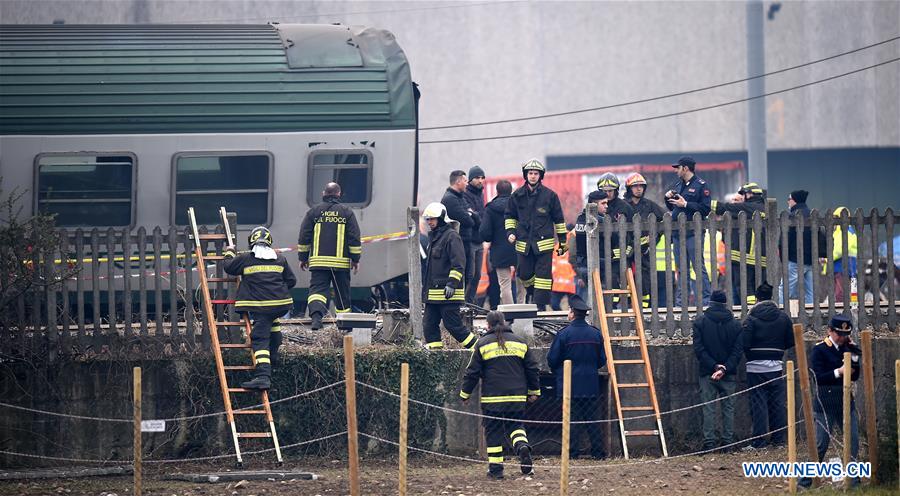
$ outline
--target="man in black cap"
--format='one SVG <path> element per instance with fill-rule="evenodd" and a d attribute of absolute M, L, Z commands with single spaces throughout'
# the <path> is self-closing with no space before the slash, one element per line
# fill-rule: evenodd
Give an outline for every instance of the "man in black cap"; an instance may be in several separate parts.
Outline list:
<path fill-rule="evenodd" d="M 587 293 L 586 289 L 589 282 L 587 248 L 587 210 L 585 209 L 579 214 L 574 227 L 575 233 L 576 255 L 573 265 L 577 275 L 576 280 L 576 294 L 583 298 Z M 589 193 L 587 202 L 597 204 L 597 220 L 606 219 L 611 222 L 608 212 L 609 204 L 609 198 L 605 190 L 597 190 Z M 599 261 L 598 266 L 602 282 L 606 283 L 604 259 L 606 258 L 604 232 L 601 228 L 598 235 L 599 245 L 598 251 Z M 611 288 L 619 288 L 619 282 L 620 270 L 619 266 L 620 260 L 617 256 L 611 259 Z M 610 247 L 615 250 L 619 245 L 619 239 L 618 230 L 612 229 L 610 236 Z"/>
<path fill-rule="evenodd" d="M 837 428 L 842 429 L 843 401 L 843 356 L 845 352 L 851 353 L 851 380 L 856 382 L 860 373 L 861 350 L 852 341 L 850 336 L 853 328 L 851 320 L 844 315 L 836 315 L 831 319 L 827 338 L 814 346 L 810 354 L 810 365 L 813 371 L 817 387 L 817 396 L 814 400 L 813 408 L 816 427 L 816 439 L 818 462 L 822 462 L 828 449 L 832 432 Z M 854 461 L 858 460 L 858 423 L 855 402 L 851 395 L 850 416 L 851 442 L 851 457 Z M 812 481 L 804 478 L 799 481 L 800 486 L 809 487 Z M 850 482 L 855 485 L 859 483 L 858 478 Z"/>
<path fill-rule="evenodd" d="M 570 439 L 570 453 L 572 458 L 579 458 L 578 444 L 581 431 L 586 428 L 590 444 L 590 456 L 600 460 L 607 456 L 599 421 L 600 382 L 597 371 L 606 364 L 603 339 L 601 331 L 586 322 L 586 316 L 590 308 L 581 298 L 572 294 L 569 298 L 570 311 L 568 316 L 570 324 L 556 335 L 547 356 L 548 364 L 556 377 L 557 398 L 562 398 L 563 390 L 563 365 L 566 360 L 572 360 L 571 377 L 571 421 L 593 421 L 587 424 L 573 424 Z"/>
<path fill-rule="evenodd" d="M 742 331 L 740 322 L 734 319 L 732 310 L 726 307 L 726 296 L 723 290 L 712 291 L 709 307 L 693 321 L 693 348 L 698 361 L 698 367 L 701 403 L 705 403 L 702 410 L 703 450 L 711 450 L 719 446 L 716 434 L 716 405 L 712 401 L 721 400 L 722 428 L 721 447 L 734 443 L 734 394 L 736 390 L 736 374 L 743 350 Z"/>
<path fill-rule="evenodd" d="M 471 250 L 471 263 L 467 263 L 466 272 L 467 283 L 465 294 L 465 302 L 474 304 L 481 275 L 482 263 L 484 252 L 482 241 L 484 241 L 479 234 L 480 226 L 484 220 L 485 204 L 483 190 L 485 175 L 484 171 L 479 166 L 475 165 L 469 169 L 468 182 L 463 194 L 468 206 L 474 213 L 476 224 L 467 250 Z"/>
<path fill-rule="evenodd" d="M 711 210 L 711 194 L 706 182 L 694 174 L 696 163 L 691 156 L 682 156 L 672 167 L 676 169 L 678 180 L 665 194 L 666 205 L 672 213 L 673 219 L 677 220 L 680 214 L 684 213 L 688 222 L 692 220 L 694 213 L 699 213 L 702 218 L 708 216 Z M 700 265 L 699 269 L 695 266 L 696 256 L 694 244 L 694 230 L 688 227 L 685 242 L 688 261 L 688 267 L 679 267 L 679 277 L 689 277 L 687 273 L 692 268 L 695 274 L 701 273 L 701 289 L 697 288 L 694 279 L 688 279 L 689 291 L 694 293 L 696 300 L 698 293 L 702 296 L 702 306 L 708 305 L 710 292 L 710 282 L 703 256 L 702 249 L 700 255 Z M 677 230 L 673 234 L 673 252 L 675 263 L 680 265 L 680 243 L 679 234 Z M 682 296 L 678 284 L 675 288 L 675 306 L 682 306 Z M 685 305 L 689 296 L 685 295 Z"/>
<path fill-rule="evenodd" d="M 747 386 L 751 388 L 750 395 L 753 440 L 750 445 L 749 449 L 760 449 L 770 443 L 777 446 L 785 444 L 786 408 L 786 381 L 783 375 L 783 358 L 785 351 L 795 346 L 791 318 L 772 301 L 773 287 L 763 282 L 755 291 L 757 302 L 750 310 L 742 325 L 744 352 L 746 356 Z M 772 432 L 771 439 L 767 440 L 765 436 L 767 432 Z"/>
<path fill-rule="evenodd" d="M 790 193 L 787 202 L 790 210 L 791 223 L 788 232 L 787 242 L 788 262 L 788 298 L 799 298 L 798 289 L 798 280 L 801 276 L 804 281 L 804 304 L 810 304 L 814 303 L 812 259 L 818 255 L 812 253 L 812 231 L 810 227 L 810 210 L 806 203 L 809 192 L 804 190 L 795 190 Z M 802 233 L 798 235 L 797 222 L 802 217 L 804 225 Z M 819 245 L 824 251 L 825 241 L 824 234 L 819 233 Z M 798 257 L 798 244 L 802 245 L 803 257 L 801 261 Z M 785 300 L 782 288 L 781 299 Z"/>

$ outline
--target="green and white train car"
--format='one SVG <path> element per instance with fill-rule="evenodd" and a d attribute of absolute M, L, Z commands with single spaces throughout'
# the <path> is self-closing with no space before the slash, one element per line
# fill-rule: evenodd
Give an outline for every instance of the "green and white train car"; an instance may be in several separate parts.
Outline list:
<path fill-rule="evenodd" d="M 0 170 L 5 190 L 28 189 L 32 199 L 25 212 L 38 210 L 57 214 L 58 227 L 92 229 L 185 226 L 187 206 L 193 206 L 201 223 L 216 224 L 219 205 L 237 213 L 240 245 L 253 225 L 269 226 L 278 247 L 294 249 L 302 215 L 319 200 L 324 183 L 334 180 L 343 186 L 345 203 L 354 208 L 364 237 L 406 231 L 405 208 L 415 202 L 417 183 L 417 94 L 405 55 L 389 31 L 354 26 L 269 24 L 257 25 L 0 25 Z M 402 240 L 365 244 L 361 272 L 352 280 L 355 288 L 369 288 L 407 273 L 406 249 L 397 249 Z M 298 286 L 307 285 L 303 273 Z"/>

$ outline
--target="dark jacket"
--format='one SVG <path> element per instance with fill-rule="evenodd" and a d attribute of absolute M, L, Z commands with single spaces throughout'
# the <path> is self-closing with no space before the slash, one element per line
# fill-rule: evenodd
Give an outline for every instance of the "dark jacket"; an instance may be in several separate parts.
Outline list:
<path fill-rule="evenodd" d="M 736 225 L 731 234 L 731 243 L 730 258 L 732 262 L 740 262 L 741 252 L 746 253 L 746 264 L 757 266 L 756 253 L 756 245 L 759 244 L 761 257 L 761 267 L 766 267 L 766 246 L 765 221 L 761 233 L 761 238 L 757 239 L 752 228 L 752 218 L 757 211 L 765 219 L 765 201 L 762 196 L 758 195 L 740 203 L 720 203 L 716 201 L 711 202 L 712 212 L 720 216 L 727 212 L 733 215 L 736 222 L 738 213 L 746 212 L 747 226 L 745 236 L 745 245 L 740 244 L 740 230 Z"/>
<path fill-rule="evenodd" d="M 600 388 L 598 370 L 606 364 L 606 359 L 602 334 L 600 330 L 590 325 L 583 319 L 574 320 L 556 336 L 547 355 L 548 365 L 556 377 L 556 383 L 557 397 L 562 397 L 563 391 L 563 365 L 565 360 L 572 360 L 571 393 L 573 397 L 596 397 L 600 395 Z"/>
<path fill-rule="evenodd" d="M 241 281 L 237 291 L 235 306 L 235 310 L 241 312 L 265 311 L 275 313 L 283 313 L 289 311 L 294 303 L 289 290 L 296 285 L 296 278 L 284 256 L 278 253 L 275 260 L 258 259 L 250 251 L 237 255 L 231 250 L 225 250 L 223 268 L 225 272 L 231 275 L 241 276 Z"/>
<path fill-rule="evenodd" d="M 747 360 L 782 360 L 785 351 L 795 346 L 793 335 L 791 318 L 771 300 L 767 300 L 758 303 L 752 307 L 742 325 L 743 332 L 744 350 Z"/>
<path fill-rule="evenodd" d="M 677 220 L 678 216 L 683 212 L 686 216 L 686 221 L 690 222 L 695 212 L 700 213 L 702 219 L 708 216 L 711 210 L 711 200 L 710 191 L 705 181 L 695 175 L 687 182 L 679 180 L 670 188 L 686 200 L 687 204 L 684 208 L 680 207 L 676 207 L 667 201 L 665 203 L 668 209 L 672 212 L 673 220 Z M 693 230 L 689 229 L 687 233 L 687 237 L 693 237 Z M 672 234 L 677 237 L 679 234 Z"/>
<path fill-rule="evenodd" d="M 471 185 L 467 185 L 463 193 L 465 199 L 467 204 L 475 213 L 473 219 L 476 223 L 472 230 L 471 243 L 477 245 L 481 245 L 481 240 L 478 234 L 481 225 L 485 220 L 485 205 L 483 192 L 483 188 L 476 188 Z"/>
<path fill-rule="evenodd" d="M 308 262 L 311 270 L 341 270 L 348 271 L 353 263 L 359 262 L 362 250 L 359 225 L 352 209 L 340 203 L 339 197 L 328 196 L 307 212 L 301 224 L 298 245 L 298 255 L 301 262 Z M 316 226 L 319 226 L 319 231 L 316 235 Z"/>
<path fill-rule="evenodd" d="M 510 328 L 504 327 L 502 333 L 505 342 L 503 348 L 499 345 L 496 334 L 492 331 L 479 339 L 475 346 L 464 376 L 460 394 L 461 398 L 468 399 L 481 379 L 481 405 L 484 410 L 523 410 L 528 395 L 540 395 L 539 367 L 534 353 L 522 338 L 514 334 Z"/>
<path fill-rule="evenodd" d="M 539 183 L 532 189 L 527 183 L 512 193 L 506 209 L 504 226 L 508 236 L 514 233 L 516 237 L 515 248 L 516 252 L 524 254 L 531 253 L 535 254 L 553 251 L 558 238 L 559 243 L 565 243 L 567 233 L 564 216 L 558 196 L 555 192 Z"/>
<path fill-rule="evenodd" d="M 698 371 L 701 376 L 708 376 L 715 372 L 716 365 L 725 365 L 725 374 L 733 376 L 736 372 L 743 353 L 743 342 L 741 338 L 741 323 L 735 319 L 731 310 L 721 303 L 712 302 L 706 311 L 693 322 L 693 348 L 698 361 Z"/>
<path fill-rule="evenodd" d="M 656 216 L 656 222 L 661 222 L 666 211 L 661 206 L 643 196 L 636 204 L 629 202 L 635 213 L 639 215 L 642 222 L 642 229 L 649 230 L 647 222 L 651 213 Z M 649 235 L 646 234 L 641 237 L 640 241 L 643 251 L 649 249 Z M 661 229 L 657 231 L 657 239 L 653 241 L 655 245 L 661 235 L 663 234 Z M 630 189 L 627 189 L 625 195 L 626 200 L 631 198 Z"/>
<path fill-rule="evenodd" d="M 583 210 L 579 215 L 574 226 L 575 236 L 575 254 L 573 266 L 579 274 L 586 274 L 588 252 L 586 247 L 587 243 L 587 236 L 586 211 Z M 607 257 L 606 248 L 604 223 L 612 223 L 611 218 L 606 214 L 598 214 L 598 242 L 599 246 L 598 251 L 600 263 Z M 617 260 L 621 258 L 620 239 L 619 233 L 615 224 L 610 224 L 610 242 L 611 256 L 613 260 Z M 631 254 L 632 245 L 626 243 L 626 256 Z M 626 234 L 627 238 L 627 242 L 631 241 L 630 234 Z"/>
<path fill-rule="evenodd" d="M 468 211 L 470 207 L 465 198 L 464 194 L 448 187 L 441 201 L 447 210 L 447 214 L 451 220 L 459 221 L 459 235 L 465 243 L 470 243 L 473 239 L 473 233 L 477 232 L 477 228 L 476 221 L 473 214 Z"/>
<path fill-rule="evenodd" d="M 811 212 L 808 206 L 804 203 L 797 203 L 790 209 L 791 225 L 788 230 L 788 261 L 798 263 L 797 252 L 798 240 L 802 242 L 803 254 L 803 258 L 802 265 L 812 265 L 812 261 L 814 256 L 824 257 L 826 252 L 826 239 L 824 233 L 820 228 L 816 234 L 818 239 L 819 254 L 812 254 L 812 237 L 813 233 L 810 227 L 810 218 Z M 796 224 L 798 217 L 803 217 L 804 225 L 802 235 L 798 236 Z M 781 244 L 780 238 L 778 243 Z"/>
<path fill-rule="evenodd" d="M 482 241 L 491 243 L 489 251 L 489 257 L 492 268 L 516 266 L 517 259 L 513 244 L 509 243 L 504 225 L 504 215 L 510 195 L 496 197 L 486 205 L 479 233 Z"/>
<path fill-rule="evenodd" d="M 815 345 L 810 354 L 810 366 L 813 372 L 818 390 L 817 395 L 818 400 L 814 402 L 814 411 L 822 412 L 826 411 L 839 413 L 842 411 L 843 401 L 842 389 L 843 385 L 843 378 L 835 377 L 834 370 L 843 367 L 843 355 L 846 351 L 851 353 L 851 380 L 856 381 L 860 375 L 861 355 L 861 350 L 854 344 L 837 347 L 828 337 L 821 342 Z"/>
<path fill-rule="evenodd" d="M 617 259 L 624 258 L 621 253 L 621 248 L 619 243 L 618 226 L 619 221 L 626 222 L 632 222 L 635 213 L 630 203 L 618 198 L 608 201 L 608 209 L 605 217 L 613 224 L 609 228 L 616 233 L 615 238 L 611 237 L 611 247 L 613 260 Z M 633 229 L 627 229 L 625 240 L 625 257 L 631 256 L 633 249 Z M 605 227 L 601 225 L 601 233 L 604 232 Z M 601 234 L 601 240 L 603 239 Z"/>
<path fill-rule="evenodd" d="M 426 268 L 423 276 L 424 284 L 423 290 L 425 303 L 441 303 L 460 302 L 464 301 L 464 291 L 463 274 L 465 263 L 465 252 L 463 242 L 459 234 L 448 224 L 444 224 L 431 231 L 429 235 L 429 241 L 426 253 Z M 444 288 L 448 285 L 452 285 L 455 289 L 453 296 L 448 301 L 444 295 Z"/>

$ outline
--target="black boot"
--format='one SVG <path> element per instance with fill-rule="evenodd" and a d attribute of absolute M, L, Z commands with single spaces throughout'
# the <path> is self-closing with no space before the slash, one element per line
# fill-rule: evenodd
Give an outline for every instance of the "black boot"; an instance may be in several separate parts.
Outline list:
<path fill-rule="evenodd" d="M 502 468 L 501 469 L 496 471 L 494 470 L 489 470 L 487 474 L 488 478 L 494 480 L 503 480 L 504 476 Z"/>
<path fill-rule="evenodd" d="M 270 377 L 266 375 L 259 375 L 254 377 L 251 381 L 243 382 L 241 385 L 242 388 L 249 389 L 267 390 L 270 389 L 271 385 Z"/>
<path fill-rule="evenodd" d="M 319 330 L 323 327 L 322 320 L 322 314 L 318 312 L 311 313 L 311 330 Z"/>
<path fill-rule="evenodd" d="M 520 463 L 520 467 L 522 474 L 527 475 L 534 475 L 533 464 L 531 453 L 531 448 L 527 444 L 523 444 L 517 451 Z"/>

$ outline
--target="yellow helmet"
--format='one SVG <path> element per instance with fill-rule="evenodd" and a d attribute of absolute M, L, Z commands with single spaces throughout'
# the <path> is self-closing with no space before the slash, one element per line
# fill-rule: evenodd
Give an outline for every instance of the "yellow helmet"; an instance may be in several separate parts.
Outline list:
<path fill-rule="evenodd" d="M 427 220 L 434 218 L 442 220 L 446 223 L 452 222 L 447 213 L 446 207 L 442 203 L 438 202 L 433 202 L 425 206 L 427 207 L 423 210 L 422 217 Z"/>
<path fill-rule="evenodd" d="M 738 191 L 739 194 L 751 193 L 757 195 L 763 195 L 763 189 L 755 182 L 750 182 L 741 186 L 741 187 Z"/>
<path fill-rule="evenodd" d="M 836 208 L 833 212 L 834 219 L 835 218 L 841 218 L 841 217 L 845 211 L 846 212 L 849 218 L 850 213 L 849 209 L 847 207 L 841 206 Z"/>

